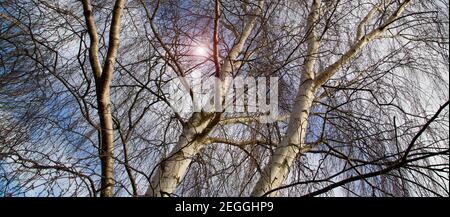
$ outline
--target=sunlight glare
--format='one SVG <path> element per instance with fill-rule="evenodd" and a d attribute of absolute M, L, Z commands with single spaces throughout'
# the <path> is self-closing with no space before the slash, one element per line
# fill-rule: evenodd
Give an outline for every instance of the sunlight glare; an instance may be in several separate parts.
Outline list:
<path fill-rule="evenodd" d="M 194 51 L 194 55 L 203 57 L 207 57 L 208 55 L 208 50 L 205 46 L 201 45 L 197 45 L 196 47 L 195 45 Z"/>

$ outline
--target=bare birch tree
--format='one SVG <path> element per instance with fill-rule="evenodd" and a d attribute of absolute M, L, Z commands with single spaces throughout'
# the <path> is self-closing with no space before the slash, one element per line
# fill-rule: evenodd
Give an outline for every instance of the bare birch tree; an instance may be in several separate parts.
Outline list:
<path fill-rule="evenodd" d="M 427 0 L 375 0 L 361 1 L 339 0 L 276 1 L 256 0 L 227 1 L 223 0 L 193 1 L 160 0 L 60 1 L 35 0 L 7 0 L 0 3 L 0 144 L 0 187 L 3 195 L 94 196 L 359 196 L 449 196 L 448 72 L 449 68 L 448 2 Z M 233 98 L 231 107 L 243 102 L 245 109 L 227 113 L 229 91 L 238 92 L 238 82 L 228 78 L 258 78 L 277 78 L 276 88 L 266 83 L 267 100 L 257 98 L 264 107 L 276 93 L 278 115 L 270 122 L 261 121 L 267 112 L 252 110 L 249 96 L 241 102 Z M 197 110 L 179 111 L 170 91 L 175 77 L 181 81 L 179 87 Z M 209 91 L 215 109 L 204 108 L 197 100 L 194 76 L 212 87 Z M 243 94 L 252 94 L 250 86 L 242 89 Z"/>

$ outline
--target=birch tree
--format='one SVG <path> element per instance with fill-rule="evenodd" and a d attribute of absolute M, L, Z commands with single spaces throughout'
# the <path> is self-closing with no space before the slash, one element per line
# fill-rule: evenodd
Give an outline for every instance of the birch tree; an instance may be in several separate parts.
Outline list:
<path fill-rule="evenodd" d="M 102 166 L 102 180 L 101 195 L 109 197 L 113 195 L 114 164 L 113 155 L 114 144 L 113 127 L 113 123 L 111 114 L 110 95 L 110 85 L 112 78 L 118 49 L 120 40 L 120 35 L 121 17 L 125 2 L 125 0 L 117 0 L 114 4 L 110 29 L 107 55 L 104 61 L 103 68 L 101 65 L 98 52 L 99 40 L 91 3 L 89 0 L 86 0 L 82 2 L 83 4 L 83 9 L 90 40 L 89 57 L 90 62 L 95 81 L 98 111 L 100 121 L 99 128 L 99 133 L 101 138 L 100 145 L 100 155 Z"/>
<path fill-rule="evenodd" d="M 344 0 L 273 1 L 259 0 L 228 1 L 222 0 L 194 1 L 159 0 L 155 1 L 139 0 L 84 1 L 8 0 L 0 3 L 0 116 L 0 186 L 3 195 L 52 196 L 331 196 L 448 196 L 448 51 L 448 1 L 385 0 L 356 1 Z M 251 110 L 250 96 L 232 98 L 231 106 L 244 105 L 244 109 L 229 113 L 228 93 L 254 94 L 251 87 L 239 88 L 241 79 L 246 82 L 254 78 L 266 79 L 266 100 L 257 99 L 265 106 L 276 92 L 278 114 L 269 122 L 262 121 L 267 112 Z M 179 88 L 195 109 L 178 111 L 170 89 L 174 79 L 180 79 Z M 197 98 L 194 76 L 209 85 L 207 104 L 221 107 L 204 108 Z M 255 80 L 255 85 L 263 86 L 262 80 Z M 276 77 L 277 86 L 269 84 Z"/>

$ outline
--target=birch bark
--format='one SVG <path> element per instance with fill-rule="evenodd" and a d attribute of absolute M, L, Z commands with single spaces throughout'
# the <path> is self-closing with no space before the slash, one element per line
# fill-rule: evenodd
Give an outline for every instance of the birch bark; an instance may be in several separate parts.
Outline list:
<path fill-rule="evenodd" d="M 113 156 L 114 144 L 113 123 L 111 114 L 110 91 L 110 86 L 116 58 L 119 46 L 120 38 L 120 28 L 121 18 L 125 2 L 125 0 L 116 0 L 112 13 L 112 18 L 110 30 L 108 50 L 103 69 L 101 66 L 98 51 L 98 47 L 99 40 L 92 8 L 90 0 L 82 0 L 83 6 L 84 14 L 90 39 L 89 58 L 91 66 L 95 79 L 98 114 L 100 122 L 99 130 L 100 138 L 100 145 L 101 175 L 101 189 L 100 194 L 105 197 L 109 197 L 113 196 L 114 176 L 114 160 Z"/>
<path fill-rule="evenodd" d="M 206 137 L 219 122 L 222 116 L 222 112 L 209 113 L 205 112 L 194 113 L 183 127 L 182 133 L 176 145 L 169 155 L 157 166 L 156 170 L 152 176 L 150 185 L 146 192 L 146 196 L 170 196 L 181 182 L 193 157 L 206 145 L 203 141 Z M 227 57 L 221 65 L 220 69 L 215 69 L 221 74 L 216 76 L 220 81 L 217 95 L 221 98 L 223 102 L 227 88 L 227 82 L 220 82 L 227 76 L 231 75 L 240 66 L 235 60 L 242 51 L 245 44 L 256 24 L 257 18 L 261 13 L 264 5 L 264 1 L 260 0 L 257 9 L 252 17 L 248 21 L 245 26 L 240 37 L 230 51 Z M 218 9 L 216 15 L 219 14 Z"/>
<path fill-rule="evenodd" d="M 261 196 L 273 189 L 280 187 L 288 175 L 292 163 L 304 146 L 309 114 L 315 94 L 318 88 L 329 80 L 341 67 L 347 63 L 367 45 L 371 41 L 375 39 L 379 36 L 393 23 L 400 17 L 411 0 L 407 0 L 403 1 L 395 12 L 382 24 L 364 36 L 361 36 L 363 27 L 374 14 L 377 8 L 372 9 L 367 16 L 361 21 L 358 27 L 357 39 L 353 46 L 339 59 L 319 73 L 314 73 L 314 66 L 316 57 L 320 44 L 314 33 L 315 25 L 319 18 L 320 10 L 320 0 L 313 0 L 312 9 L 308 17 L 307 29 L 308 33 L 308 54 L 303 69 L 299 88 L 292 113 L 290 117 L 287 132 L 278 146 L 262 173 L 260 178 L 253 189 L 251 196 Z M 272 192 L 269 196 L 276 196 L 276 192 Z"/>

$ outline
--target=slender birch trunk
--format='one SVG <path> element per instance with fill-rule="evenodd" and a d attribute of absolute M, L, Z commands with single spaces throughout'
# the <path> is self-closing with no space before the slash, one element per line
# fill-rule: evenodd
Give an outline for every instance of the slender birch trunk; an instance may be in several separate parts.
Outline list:
<path fill-rule="evenodd" d="M 114 5 L 109 38 L 109 44 L 107 54 L 103 68 L 101 66 L 98 51 L 98 47 L 99 40 L 90 0 L 83 0 L 83 6 L 84 14 L 90 39 L 89 58 L 94 76 L 95 79 L 98 114 L 100 122 L 99 130 L 100 138 L 100 148 L 101 172 L 101 189 L 100 194 L 104 197 L 109 197 L 113 196 L 114 176 L 114 159 L 113 157 L 114 145 L 113 124 L 111 112 L 110 91 L 110 86 L 120 40 L 120 28 L 121 18 L 125 2 L 125 0 L 117 0 Z"/>

